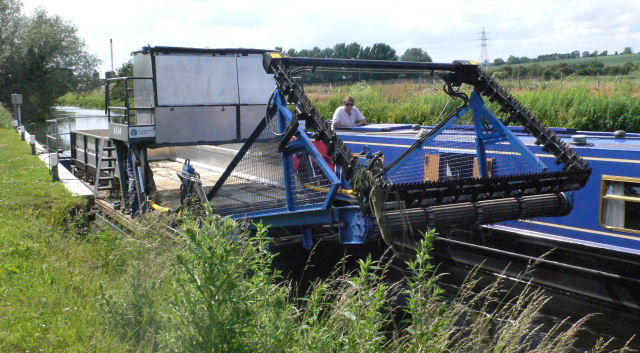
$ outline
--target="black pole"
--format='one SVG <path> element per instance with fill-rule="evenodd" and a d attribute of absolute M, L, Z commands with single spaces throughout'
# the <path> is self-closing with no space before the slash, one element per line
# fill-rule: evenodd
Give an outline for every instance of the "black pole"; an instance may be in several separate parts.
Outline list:
<path fill-rule="evenodd" d="M 312 58 L 302 57 L 290 57 L 285 54 L 279 53 L 265 53 L 263 57 L 263 65 L 266 71 L 272 73 L 270 67 L 278 62 L 281 62 L 290 67 L 325 67 L 348 68 L 376 69 L 383 70 L 418 71 L 456 71 L 465 66 L 478 67 L 477 63 L 464 61 L 451 63 L 441 63 L 419 62 L 380 60 L 346 59 Z"/>
<path fill-rule="evenodd" d="M 264 117 L 259 123 L 243 146 L 242 146 L 229 165 L 206 196 L 210 202 L 222 186 L 249 149 L 257 139 L 265 128 L 266 126 L 266 117 Z"/>

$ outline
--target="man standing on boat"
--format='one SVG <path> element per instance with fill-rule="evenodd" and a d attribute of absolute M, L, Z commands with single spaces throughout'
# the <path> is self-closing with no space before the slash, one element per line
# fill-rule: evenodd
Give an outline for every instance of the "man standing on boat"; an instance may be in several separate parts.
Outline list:
<path fill-rule="evenodd" d="M 335 111 L 333 116 L 332 123 L 332 128 L 345 128 L 366 125 L 365 118 L 362 114 L 354 105 L 354 99 L 350 96 L 346 96 L 343 102 L 343 106 L 338 107 Z"/>

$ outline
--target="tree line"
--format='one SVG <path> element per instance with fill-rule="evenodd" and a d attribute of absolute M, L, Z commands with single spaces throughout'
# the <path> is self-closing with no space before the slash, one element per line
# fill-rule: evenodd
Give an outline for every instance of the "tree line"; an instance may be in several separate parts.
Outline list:
<path fill-rule="evenodd" d="M 508 64 L 511 65 L 528 63 L 537 62 L 552 61 L 554 60 L 591 57 L 604 56 L 608 56 L 609 54 L 607 50 L 600 52 L 596 50 L 592 52 L 586 51 L 580 52 L 578 49 L 569 53 L 557 53 L 540 55 L 536 58 L 530 58 L 525 56 L 521 57 L 510 55 L 506 61 L 501 58 L 495 58 L 492 64 L 494 66 L 500 66 Z M 633 52 L 632 47 L 625 47 L 621 53 L 616 52 L 612 55 L 627 54 L 632 54 Z"/>
<path fill-rule="evenodd" d="M 20 93 L 24 95 L 24 110 L 27 118 L 36 119 L 44 119 L 50 114 L 50 110 L 56 99 L 67 92 L 75 90 L 92 89 L 101 85 L 99 75 L 96 69 L 99 61 L 97 57 L 87 52 L 83 40 L 78 36 L 76 27 L 58 16 L 48 15 L 44 9 L 36 9 L 32 15 L 23 15 L 21 0 L 0 0 L 0 101 L 5 105 L 10 105 L 10 93 Z"/>
<path fill-rule="evenodd" d="M 398 56 L 396 50 L 389 45 L 384 43 L 376 43 L 371 46 L 363 46 L 356 42 L 348 44 L 343 42 L 335 44 L 333 47 L 327 47 L 323 49 L 316 47 L 300 50 L 292 49 L 284 50 L 280 46 L 275 49 L 285 52 L 290 56 L 299 57 L 326 58 L 355 59 L 380 60 L 396 60 L 426 62 L 432 62 L 432 59 L 427 52 L 420 48 L 412 48 L 406 49 L 402 55 Z M 357 72 L 339 72 L 318 71 L 304 74 L 301 80 L 305 83 L 350 82 L 366 80 L 379 80 L 399 78 L 414 78 L 424 76 L 423 74 L 405 74 L 383 73 Z"/>
<path fill-rule="evenodd" d="M 633 71 L 640 69 L 640 65 L 629 62 L 619 66 L 605 66 L 602 62 L 594 61 L 586 63 L 575 64 L 561 63 L 547 66 L 543 66 L 537 63 L 529 66 L 518 66 L 504 65 L 492 73 L 494 77 L 500 79 L 541 78 L 546 80 L 553 79 L 559 79 L 570 75 L 581 76 L 608 75 L 626 75 Z"/>

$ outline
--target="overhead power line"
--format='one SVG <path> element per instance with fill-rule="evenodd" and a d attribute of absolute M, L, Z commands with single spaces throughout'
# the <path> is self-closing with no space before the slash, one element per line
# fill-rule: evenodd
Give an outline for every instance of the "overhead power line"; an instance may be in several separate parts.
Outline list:
<path fill-rule="evenodd" d="M 480 59 L 479 61 L 482 66 L 487 66 L 489 63 L 488 53 L 487 46 L 487 38 L 485 28 L 483 27 L 481 34 L 481 39 L 480 37 L 481 45 Z"/>

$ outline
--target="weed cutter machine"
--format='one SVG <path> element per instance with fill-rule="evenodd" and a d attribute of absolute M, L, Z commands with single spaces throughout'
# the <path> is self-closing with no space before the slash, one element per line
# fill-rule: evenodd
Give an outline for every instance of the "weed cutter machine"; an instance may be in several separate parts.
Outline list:
<path fill-rule="evenodd" d="M 321 237 L 337 234 L 341 244 L 360 244 L 380 235 L 396 251 L 412 245 L 429 226 L 439 230 L 518 219 L 568 214 L 572 207 L 570 192 L 584 187 L 591 171 L 586 162 L 565 144 L 473 62 L 435 63 L 288 57 L 280 53 L 266 53 L 263 62 L 265 70 L 274 75 L 277 86 L 269 101 L 266 116 L 258 125 L 207 196 L 216 212 L 237 219 L 246 219 L 271 225 L 270 234 L 275 240 L 289 238 L 300 239 L 308 250 Z M 313 70 L 353 70 L 404 73 L 425 73 L 438 76 L 444 81 L 444 92 L 462 103 L 437 125 L 418 134 L 413 144 L 397 155 L 372 154 L 365 145 L 361 151 L 351 151 L 321 117 L 294 76 Z M 517 124 L 534 137 L 543 150 L 555 156 L 555 165 L 548 166 L 538 158 L 507 128 L 508 124 Z M 506 119 L 501 121 L 485 104 L 482 97 L 496 103 Z M 463 83 L 474 88 L 469 95 L 460 90 Z M 464 128 L 459 125 L 463 120 L 468 124 Z"/>

